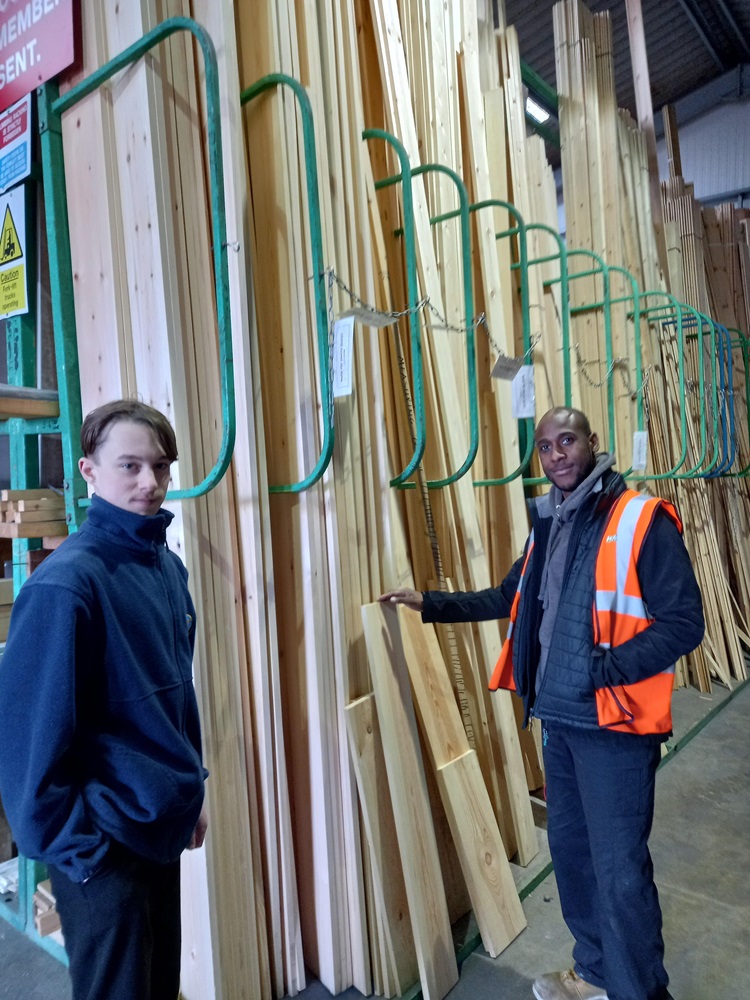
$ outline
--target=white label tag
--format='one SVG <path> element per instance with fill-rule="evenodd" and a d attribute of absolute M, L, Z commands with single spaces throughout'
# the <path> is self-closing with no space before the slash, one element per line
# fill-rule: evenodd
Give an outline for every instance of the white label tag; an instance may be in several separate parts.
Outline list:
<path fill-rule="evenodd" d="M 341 312 L 341 319 L 347 319 L 351 318 L 365 326 L 380 328 L 384 328 L 395 324 L 398 320 L 393 315 L 375 310 L 356 306 Z"/>
<path fill-rule="evenodd" d="M 513 379 L 511 388 L 512 396 L 512 414 L 515 419 L 534 418 L 535 412 L 534 369 L 532 365 L 523 365 Z"/>
<path fill-rule="evenodd" d="M 334 324 L 334 333 L 332 359 L 333 375 L 333 394 L 334 398 L 344 397 L 352 394 L 353 386 L 353 344 L 354 316 L 350 316 L 337 320 Z"/>
<path fill-rule="evenodd" d="M 511 380 L 517 375 L 523 364 L 522 360 L 514 357 L 510 357 L 500 354 L 497 359 L 491 373 L 491 377 Z"/>
<path fill-rule="evenodd" d="M 648 435 L 646 431 L 636 431 L 633 435 L 633 443 L 632 466 L 633 470 L 640 470 L 645 471 L 647 464 Z"/>

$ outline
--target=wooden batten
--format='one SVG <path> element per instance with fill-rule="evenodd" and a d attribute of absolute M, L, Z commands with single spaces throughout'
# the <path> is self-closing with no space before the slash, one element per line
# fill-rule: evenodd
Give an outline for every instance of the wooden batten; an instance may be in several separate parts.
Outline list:
<path fill-rule="evenodd" d="M 363 818 L 374 876 L 371 890 L 377 903 L 378 924 L 384 947 L 382 962 L 384 974 L 393 976 L 392 994 L 402 995 L 417 981 L 419 974 L 410 916 L 408 895 L 398 848 L 398 836 L 388 784 L 387 770 L 375 701 L 375 695 L 371 693 L 351 702 L 346 709 L 347 723 Z"/>
<path fill-rule="evenodd" d="M 402 641 L 418 714 L 471 899 L 473 912 L 478 924 L 484 947 L 494 957 L 508 945 L 525 926 L 525 920 L 476 752 L 470 749 L 442 660 L 440 648 L 432 626 L 423 626 L 412 612 L 401 609 L 399 615 Z"/>
<path fill-rule="evenodd" d="M 363 621 L 390 792 L 394 807 L 394 815 L 418 963 L 420 983 L 423 995 L 431 1000 L 441 1000 L 457 982 L 458 974 L 430 811 L 405 657 L 395 610 L 377 604 L 362 607 Z"/>

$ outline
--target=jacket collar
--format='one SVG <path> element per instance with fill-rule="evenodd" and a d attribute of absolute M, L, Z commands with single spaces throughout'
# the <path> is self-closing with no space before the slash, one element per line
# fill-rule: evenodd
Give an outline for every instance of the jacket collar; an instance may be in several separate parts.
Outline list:
<path fill-rule="evenodd" d="M 105 532 L 112 537 L 112 541 L 133 549 L 144 550 L 152 545 L 166 545 L 166 530 L 175 515 L 161 507 L 155 515 L 142 515 L 120 508 L 94 494 L 87 516 L 85 524 L 90 524 L 93 529 Z"/>
<path fill-rule="evenodd" d="M 587 510 L 593 501 L 595 510 L 608 506 L 613 495 L 619 495 L 626 486 L 625 482 L 620 473 L 612 468 L 608 468 L 600 475 L 601 490 L 593 493 L 589 491 L 586 501 L 583 505 Z M 540 528 L 546 521 L 547 527 L 551 525 L 554 507 L 551 501 L 551 492 L 538 496 L 528 501 L 528 507 L 531 517 L 533 527 Z"/>

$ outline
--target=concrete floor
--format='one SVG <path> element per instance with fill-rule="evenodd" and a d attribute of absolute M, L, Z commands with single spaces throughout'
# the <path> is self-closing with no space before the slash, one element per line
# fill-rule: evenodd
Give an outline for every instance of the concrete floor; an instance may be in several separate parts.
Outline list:
<path fill-rule="evenodd" d="M 657 778 L 657 805 L 651 844 L 664 915 L 664 930 L 671 990 L 676 1000 L 744 1000 L 750 992 L 750 731 L 750 688 L 748 684 L 731 697 L 718 685 L 711 696 L 702 696 L 695 690 L 679 690 L 674 698 L 675 735 L 669 744 L 677 750 L 665 760 Z M 529 927 L 498 957 L 492 960 L 480 945 L 462 961 L 459 982 L 449 995 L 449 1000 L 517 1000 L 531 996 L 531 982 L 539 973 L 569 966 L 572 940 L 561 918 L 553 874 L 548 876 L 523 900 Z M 20 1000 L 70 1000 L 70 989 L 65 968 L 0 919 L 0 996 Z M 548 864 L 543 806 L 536 804 L 535 811 L 540 840 L 540 854 L 527 869 L 513 868 L 518 887 L 527 886 Z M 304 1000 L 330 1000 L 330 992 L 313 980 L 299 996 Z M 468 920 L 466 926 L 454 928 L 459 951 L 475 939 L 475 929 Z M 362 994 L 352 988 L 339 996 L 339 1000 L 361 1000 Z M 409 995 L 413 998 L 421 995 L 417 986 Z"/>

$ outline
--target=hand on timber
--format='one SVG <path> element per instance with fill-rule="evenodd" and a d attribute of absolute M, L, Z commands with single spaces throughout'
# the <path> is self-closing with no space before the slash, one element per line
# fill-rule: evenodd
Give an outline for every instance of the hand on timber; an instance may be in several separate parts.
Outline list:
<path fill-rule="evenodd" d="M 204 806 L 201 811 L 199 818 L 187 849 L 191 850 L 199 848 L 203 845 L 207 831 L 208 821 L 206 807 Z"/>
<path fill-rule="evenodd" d="M 378 599 L 379 602 L 390 604 L 402 604 L 411 610 L 421 612 L 423 607 L 423 597 L 421 592 L 406 588 L 388 592 L 381 595 Z"/>

